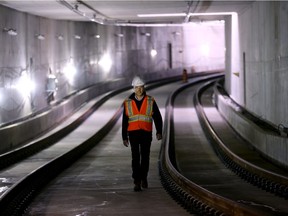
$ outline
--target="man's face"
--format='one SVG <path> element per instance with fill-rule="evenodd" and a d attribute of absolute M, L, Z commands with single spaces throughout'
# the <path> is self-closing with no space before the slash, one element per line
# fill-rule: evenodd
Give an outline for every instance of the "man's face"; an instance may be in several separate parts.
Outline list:
<path fill-rule="evenodd" d="M 144 86 L 135 86 L 134 89 L 135 94 L 137 97 L 141 97 L 143 95 L 144 91 Z"/>

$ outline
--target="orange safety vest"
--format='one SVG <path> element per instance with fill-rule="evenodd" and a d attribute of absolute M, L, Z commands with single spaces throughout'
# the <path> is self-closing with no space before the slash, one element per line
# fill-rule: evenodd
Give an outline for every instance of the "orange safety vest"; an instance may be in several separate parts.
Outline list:
<path fill-rule="evenodd" d="M 136 104 L 134 100 L 130 99 L 126 99 L 124 103 L 126 115 L 128 116 L 128 131 L 130 131 L 142 129 L 146 131 L 152 131 L 152 126 L 153 118 L 152 120 L 154 98 L 150 96 L 146 95 L 144 99 L 143 100 L 140 111 L 138 109 Z"/>

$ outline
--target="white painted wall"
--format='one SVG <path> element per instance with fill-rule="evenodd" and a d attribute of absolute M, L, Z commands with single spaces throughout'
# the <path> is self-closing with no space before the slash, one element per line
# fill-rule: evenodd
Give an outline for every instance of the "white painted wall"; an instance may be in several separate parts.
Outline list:
<path fill-rule="evenodd" d="M 218 21 L 220 22 L 206 23 L 193 23 L 188 25 L 184 25 L 183 30 L 183 53 L 181 53 L 183 56 L 183 67 L 187 69 L 189 73 L 193 69 L 197 72 L 201 71 L 222 70 L 225 68 L 225 41 L 224 26 L 224 22 Z"/>
<path fill-rule="evenodd" d="M 288 127 L 288 102 L 287 98 L 288 84 L 288 2 L 282 1 L 255 1 L 250 7 L 238 15 L 239 35 L 239 49 L 237 50 L 238 43 L 233 42 L 233 29 L 237 31 L 231 18 L 227 19 L 225 32 L 226 38 L 226 58 L 225 87 L 227 91 L 234 100 L 256 116 L 277 127 L 281 124 L 285 127 Z M 262 130 L 255 124 L 244 117 L 236 111 L 231 109 L 225 100 L 219 100 L 218 106 L 220 111 L 234 129 L 264 155 L 287 168 L 288 164 L 288 140 L 286 136 L 282 136 Z M 236 50 L 239 57 L 235 62 L 232 60 Z M 239 67 L 239 77 L 233 73 L 238 71 L 237 67 Z M 245 62 L 243 57 L 245 53 Z M 236 63 L 236 69 L 233 69 Z"/>
<path fill-rule="evenodd" d="M 243 75 L 241 72 L 241 67 L 239 47 L 239 35 L 238 18 L 238 14 L 234 13 L 232 13 L 232 14 L 226 17 L 225 28 L 225 34 L 226 38 L 225 43 L 226 47 L 225 52 L 226 50 L 225 57 L 225 66 L 226 64 L 225 73 L 225 87 L 227 91 L 233 99 L 239 103 L 243 104 L 243 85 L 240 83 L 243 83 Z"/>
<path fill-rule="evenodd" d="M 240 46 L 239 54 L 240 58 L 239 64 L 241 69 L 240 71 L 239 84 L 236 81 L 231 83 L 232 87 L 230 93 L 232 98 L 256 115 L 270 122 L 275 125 L 283 124 L 288 127 L 288 103 L 287 99 L 288 83 L 288 32 L 287 28 L 288 12 L 288 2 L 261 1 L 254 3 L 241 14 L 239 14 L 239 24 Z M 243 53 L 245 53 L 246 60 L 245 63 L 245 69 L 246 73 L 244 75 L 243 60 Z M 243 78 L 245 75 L 245 81 Z"/>

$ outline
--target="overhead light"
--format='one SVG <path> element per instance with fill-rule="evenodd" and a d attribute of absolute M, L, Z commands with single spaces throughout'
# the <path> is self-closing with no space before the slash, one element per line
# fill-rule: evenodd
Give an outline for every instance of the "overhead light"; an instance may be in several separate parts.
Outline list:
<path fill-rule="evenodd" d="M 231 15 L 236 12 L 216 12 L 212 13 L 188 13 L 190 14 L 182 13 L 175 13 L 159 14 L 139 14 L 136 16 L 141 17 L 178 17 L 201 16 L 218 15 Z"/>
<path fill-rule="evenodd" d="M 45 36 L 41 34 L 38 34 L 36 35 L 37 39 L 41 40 L 45 40 Z"/>
<path fill-rule="evenodd" d="M 157 50 L 153 48 L 154 49 L 151 49 L 150 53 L 152 57 L 155 57 L 157 54 Z"/>
<path fill-rule="evenodd" d="M 60 34 L 57 38 L 59 39 L 57 40 L 63 40 L 65 38 L 61 35 Z"/>
<path fill-rule="evenodd" d="M 63 69 L 63 72 L 66 77 L 71 85 L 71 83 L 72 83 L 77 72 L 76 68 L 74 64 L 73 58 L 71 56 L 69 62 L 68 61 L 66 65 Z"/>
<path fill-rule="evenodd" d="M 75 39 L 79 39 L 80 41 L 81 37 L 82 36 L 77 35 L 74 36 Z"/>
<path fill-rule="evenodd" d="M 207 21 L 199 23 L 202 25 L 209 25 L 207 26 L 211 25 L 216 26 L 216 25 L 220 25 L 220 26 L 225 24 L 225 21 L 223 20 L 210 20 L 212 21 Z"/>
<path fill-rule="evenodd" d="M 98 34 L 96 34 L 92 37 L 99 39 L 100 37 L 100 35 Z"/>
<path fill-rule="evenodd" d="M 29 77 L 26 70 L 24 71 L 22 71 L 21 75 L 13 86 L 10 87 L 17 89 L 23 96 L 29 96 L 31 92 L 35 89 L 35 84 Z"/>
<path fill-rule="evenodd" d="M 236 13 L 237 12 L 215 12 L 211 13 L 189 13 L 189 16 L 203 16 L 218 15 L 232 15 Z"/>
<path fill-rule="evenodd" d="M 6 32 L 8 35 L 15 36 L 17 35 L 17 33 L 16 29 L 11 29 L 13 28 L 7 29 L 9 28 L 5 28 L 4 27 L 3 32 Z"/>
<path fill-rule="evenodd" d="M 124 34 L 120 33 L 116 34 L 117 37 L 124 37 Z"/>
<path fill-rule="evenodd" d="M 9 29 L 8 32 L 8 34 L 12 36 L 16 36 L 17 34 L 16 30 L 12 29 Z"/>
<path fill-rule="evenodd" d="M 151 36 L 151 34 L 147 32 L 145 33 L 141 33 L 141 35 L 149 37 Z"/>
<path fill-rule="evenodd" d="M 174 17 L 181 16 L 179 17 L 184 16 L 188 15 L 185 13 L 184 13 L 171 13 L 167 14 L 137 14 L 138 17 Z"/>
<path fill-rule="evenodd" d="M 109 54 L 104 54 L 100 60 L 99 60 L 98 64 L 102 67 L 105 72 L 107 72 L 111 69 L 112 63 L 112 62 L 111 58 Z"/>

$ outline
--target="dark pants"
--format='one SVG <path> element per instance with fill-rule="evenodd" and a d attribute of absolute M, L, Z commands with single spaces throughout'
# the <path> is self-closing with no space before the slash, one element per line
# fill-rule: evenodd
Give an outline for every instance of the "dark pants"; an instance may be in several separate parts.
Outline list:
<path fill-rule="evenodd" d="M 134 179 L 134 183 L 140 183 L 142 179 L 143 180 L 146 180 L 148 175 L 149 168 L 150 154 L 150 150 L 152 138 L 152 134 L 153 133 L 140 130 L 138 131 L 129 132 L 129 139 L 131 148 L 132 158 L 132 178 Z"/>

